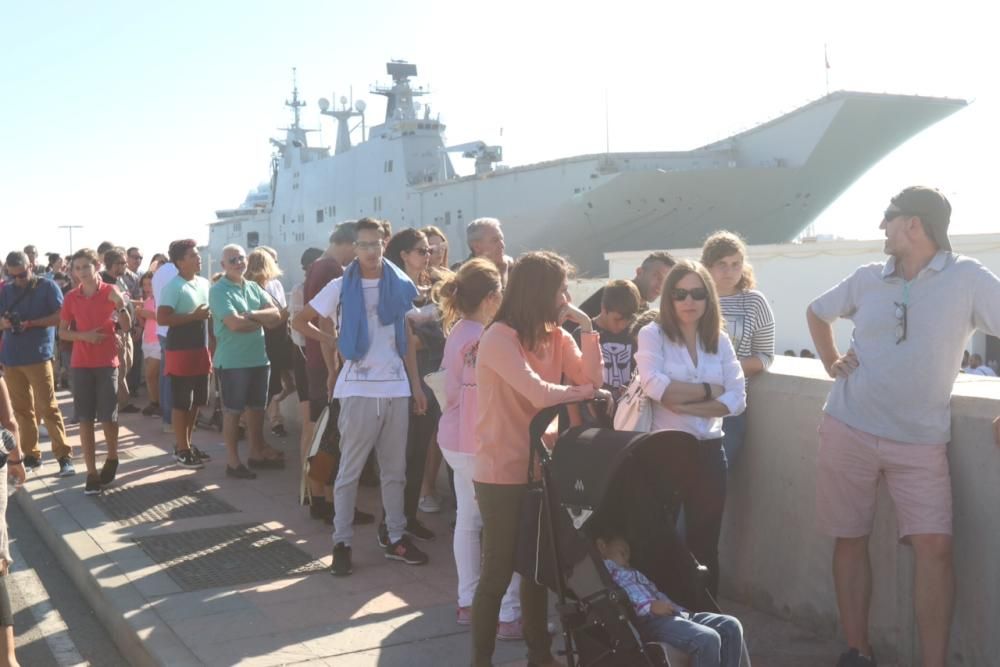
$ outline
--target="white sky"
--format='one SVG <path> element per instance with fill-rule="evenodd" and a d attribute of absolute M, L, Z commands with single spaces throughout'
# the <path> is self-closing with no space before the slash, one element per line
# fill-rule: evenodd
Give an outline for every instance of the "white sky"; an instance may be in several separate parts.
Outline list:
<path fill-rule="evenodd" d="M 332 119 L 319 120 L 316 99 L 350 93 L 369 102 L 368 124 L 378 123 L 384 110 L 382 99 L 367 92 L 370 83 L 387 80 L 383 64 L 392 57 L 418 64 L 418 84 L 429 85 L 434 94 L 424 99 L 448 126 L 447 141 L 453 144 L 479 139 L 502 144 L 508 165 L 605 150 L 605 93 L 608 97 L 611 150 L 682 150 L 709 143 L 792 109 L 825 93 L 824 43 L 829 44 L 830 88 L 974 98 L 974 104 L 908 142 L 877 165 L 818 219 L 817 230 L 856 238 L 873 237 L 887 198 L 906 185 L 922 182 L 942 188 L 954 203 L 953 233 L 992 232 L 993 161 L 1000 154 L 998 60 L 985 18 L 974 3 L 840 2 L 672 3 L 628 0 L 611 3 L 550 2 L 318 2 L 285 3 L 228 1 L 192 3 L 41 2 L 6 8 L 2 32 L 0 136 L 4 252 L 32 241 L 43 251 L 69 249 L 64 223 L 84 225 L 73 237 L 76 248 L 106 240 L 142 247 L 148 256 L 175 238 L 192 237 L 203 243 L 215 209 L 239 205 L 248 190 L 268 178 L 269 138 L 290 119 L 282 104 L 290 92 L 291 67 L 297 66 L 306 126 L 323 128 L 323 144 L 335 140 Z"/>

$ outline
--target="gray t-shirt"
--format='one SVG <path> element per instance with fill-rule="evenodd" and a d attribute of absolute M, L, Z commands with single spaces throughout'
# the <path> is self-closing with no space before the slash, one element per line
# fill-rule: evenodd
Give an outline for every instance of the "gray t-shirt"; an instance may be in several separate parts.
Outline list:
<path fill-rule="evenodd" d="M 926 267 L 906 287 L 901 275 L 896 275 L 894 258 L 864 266 L 812 302 L 809 309 L 818 317 L 831 323 L 841 316 L 854 322 L 851 344 L 860 364 L 847 378 L 836 378 L 824 409 L 827 413 L 852 427 L 880 437 L 913 444 L 942 444 L 950 441 L 950 396 L 967 342 L 976 328 L 992 335 L 1000 335 L 1000 279 L 974 259 L 940 250 Z M 897 344 L 897 305 L 905 301 L 907 305 L 906 339 Z"/>

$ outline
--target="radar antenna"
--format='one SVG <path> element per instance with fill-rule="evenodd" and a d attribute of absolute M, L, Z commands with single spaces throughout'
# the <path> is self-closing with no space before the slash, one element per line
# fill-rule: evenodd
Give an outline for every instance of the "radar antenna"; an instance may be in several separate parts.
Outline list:
<path fill-rule="evenodd" d="M 293 110 L 294 118 L 293 128 L 297 130 L 300 129 L 300 109 L 306 105 L 306 103 L 298 98 L 297 81 L 297 68 L 293 67 L 292 69 L 293 77 L 293 91 L 292 100 L 285 100 L 285 105 Z"/>

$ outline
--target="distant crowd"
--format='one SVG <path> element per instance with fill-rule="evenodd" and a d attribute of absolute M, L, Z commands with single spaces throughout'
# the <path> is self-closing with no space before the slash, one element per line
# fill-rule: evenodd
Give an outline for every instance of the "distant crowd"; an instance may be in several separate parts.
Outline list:
<path fill-rule="evenodd" d="M 453 542 L 457 574 L 456 623 L 472 627 L 473 665 L 490 665 L 496 639 L 525 639 L 530 665 L 553 665 L 545 587 L 513 572 L 521 505 L 528 492 L 528 424 L 539 409 L 566 403 L 565 424 L 598 424 L 633 400 L 627 430 L 682 431 L 698 441 L 677 527 L 689 552 L 708 569 L 707 590 L 717 597 L 720 571 L 719 543 L 729 475 L 747 442 L 753 380 L 774 362 L 775 321 L 767 297 L 757 288 L 746 245 L 737 234 L 720 230 L 705 240 L 699 261 L 677 260 L 666 251 L 651 252 L 628 280 L 612 280 L 577 307 L 567 295 L 573 268 L 565 258 L 544 250 L 508 257 L 501 221 L 477 218 L 466 229 L 467 258 L 455 262 L 445 232 L 435 227 L 394 231 L 387 221 L 365 218 L 335 225 L 326 248 L 307 249 L 299 259 L 305 278 L 286 292 L 276 250 L 226 245 L 216 266 L 205 267 L 194 239 L 177 240 L 147 262 L 139 248 L 106 243 L 39 263 L 35 246 L 7 254 L 0 294 L 0 422 L 15 438 L 6 455 L 7 470 L 17 481 L 46 464 L 38 441 L 43 424 L 59 476 L 76 474 L 64 424 L 78 424 L 86 476 L 82 491 L 94 496 L 114 482 L 117 473 L 119 413 L 140 413 L 173 434 L 173 459 L 179 467 L 200 470 L 211 458 L 191 442 L 196 425 L 222 427 L 226 476 L 243 481 L 287 465 L 284 452 L 267 441 L 287 437 L 280 404 L 295 395 L 301 417 L 300 456 L 310 462 L 303 480 L 310 516 L 333 526 L 332 575 L 352 574 L 355 526 L 370 524 L 386 558 L 417 566 L 429 560 L 417 543 L 437 537 L 419 515 L 443 510 L 436 482 L 444 463 L 456 509 Z M 947 235 L 951 206 L 937 190 L 914 186 L 894 196 L 881 218 L 888 261 L 861 268 L 809 304 L 807 318 L 817 357 L 834 381 L 821 421 L 816 511 L 819 527 L 836 539 L 833 573 L 847 648 L 837 665 L 875 665 L 866 623 L 872 576 L 867 551 L 878 481 L 884 475 L 896 504 L 901 537 L 913 546 L 917 562 L 917 621 L 926 665 L 944 665 L 952 605 L 950 477 L 945 452 L 951 434 L 947 398 L 961 362 L 962 372 L 996 375 L 978 354 L 962 354 L 974 329 L 1000 334 L 1000 280 L 974 260 L 952 253 Z M 674 645 L 700 665 L 737 666 L 743 650 L 742 626 L 733 616 L 681 608 L 629 562 L 634 535 L 606 526 L 589 534 L 612 580 L 632 602 L 634 623 L 642 639 Z M 358 486 L 366 482 L 381 486 L 381 514 L 358 509 Z M 855 327 L 850 350 L 838 351 L 831 328 L 837 318 L 851 319 Z M 66 421 L 55 396 L 61 386 L 72 393 L 72 410 Z M 98 423 L 107 455 L 97 468 Z M 144 384 L 146 404 L 137 405 Z"/>

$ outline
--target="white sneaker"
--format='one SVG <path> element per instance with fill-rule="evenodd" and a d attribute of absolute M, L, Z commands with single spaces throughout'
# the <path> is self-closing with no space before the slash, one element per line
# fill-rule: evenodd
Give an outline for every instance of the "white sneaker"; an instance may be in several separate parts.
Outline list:
<path fill-rule="evenodd" d="M 423 496 L 419 499 L 418 506 L 419 510 L 422 512 L 431 514 L 440 512 L 442 508 L 440 502 L 432 494 L 427 496 Z"/>
<path fill-rule="evenodd" d="M 168 423 L 163 423 L 162 426 L 162 432 L 165 433 L 172 433 L 174 432 L 172 424 Z"/>

